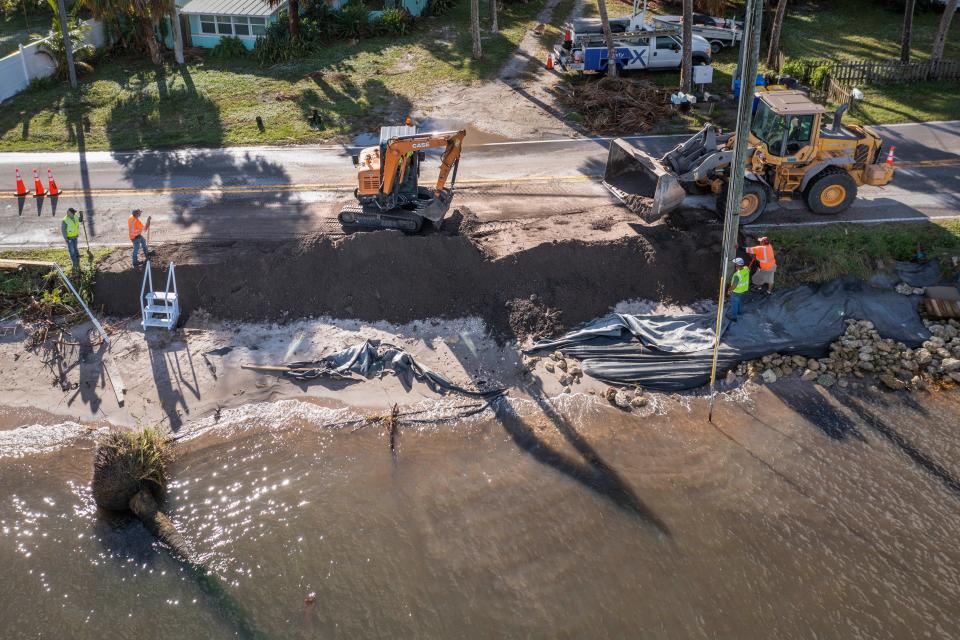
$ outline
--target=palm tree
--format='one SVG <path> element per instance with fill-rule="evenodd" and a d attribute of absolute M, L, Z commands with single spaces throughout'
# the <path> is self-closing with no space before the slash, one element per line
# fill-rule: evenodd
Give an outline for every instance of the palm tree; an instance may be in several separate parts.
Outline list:
<path fill-rule="evenodd" d="M 767 67 L 776 69 L 776 65 L 779 51 L 779 40 L 787 6 L 787 0 L 779 0 L 771 26 L 766 63 Z"/>
<path fill-rule="evenodd" d="M 692 37 L 693 15 L 693 0 L 683 0 L 682 31 L 682 59 L 680 83 L 680 90 L 685 93 L 691 93 L 692 89 Z"/>
<path fill-rule="evenodd" d="M 472 40 L 472 58 L 477 59 L 482 58 L 482 48 L 479 17 L 479 0 L 470 0 L 470 18 L 471 22 L 470 29 Z"/>
<path fill-rule="evenodd" d="M 952 19 L 957 9 L 958 0 L 950 0 L 947 5 L 941 18 L 937 32 L 934 41 L 931 57 L 935 65 L 939 64 L 943 56 L 947 36 Z"/>
<path fill-rule="evenodd" d="M 499 29 L 498 22 L 498 0 L 490 0 L 491 20 L 491 25 L 490 32 L 494 34 L 498 33 Z"/>
<path fill-rule="evenodd" d="M 63 79 L 67 77 L 68 71 L 67 52 L 56 0 L 47 0 L 53 12 L 50 32 L 46 35 L 38 34 L 30 37 L 34 40 L 43 40 L 38 49 L 50 57 L 56 66 L 55 74 L 58 78 Z M 71 45 L 75 68 L 88 73 L 94 69 L 87 61 L 93 58 L 96 53 L 96 48 L 91 44 L 85 42 L 84 38 L 89 28 L 79 23 L 74 16 L 69 16 L 67 22 L 68 31 Z"/>
<path fill-rule="evenodd" d="M 289 27 L 292 40 L 299 40 L 300 36 L 300 0 L 267 0 L 270 7 L 275 7 L 287 2 L 288 7 Z"/>
<path fill-rule="evenodd" d="M 169 0 L 79 0 L 78 4 L 90 10 L 94 18 L 102 20 L 119 34 L 129 33 L 133 40 L 133 46 L 138 49 L 148 51 L 152 62 L 157 65 L 162 64 L 162 60 L 156 26 L 160 19 L 171 14 Z M 132 45 L 123 38 L 124 46 Z"/>
<path fill-rule="evenodd" d="M 603 33 L 607 49 L 608 56 L 607 61 L 607 73 L 608 77 L 614 78 L 618 76 L 618 71 L 616 61 L 616 54 L 609 22 L 605 0 L 597 0 Z"/>
<path fill-rule="evenodd" d="M 914 10 L 915 10 L 916 0 L 906 0 L 900 43 L 901 47 L 900 59 L 902 63 L 908 63 L 910 59 L 912 36 L 912 26 Z"/>

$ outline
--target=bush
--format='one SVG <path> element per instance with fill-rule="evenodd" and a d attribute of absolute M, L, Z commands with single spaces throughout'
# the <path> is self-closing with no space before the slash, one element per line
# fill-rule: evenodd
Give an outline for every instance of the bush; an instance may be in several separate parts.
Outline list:
<path fill-rule="evenodd" d="M 803 61 L 794 59 L 787 59 L 780 70 L 780 75 L 790 76 L 802 82 L 807 80 L 806 76 L 807 72 L 807 66 Z"/>
<path fill-rule="evenodd" d="M 457 0 L 429 0 L 423 14 L 427 16 L 440 16 L 446 14 L 457 4 Z"/>
<path fill-rule="evenodd" d="M 810 83 L 813 88 L 818 89 L 822 89 L 824 86 L 829 75 L 830 66 L 822 64 L 813 69 L 810 75 Z"/>
<path fill-rule="evenodd" d="M 412 23 L 412 17 L 406 10 L 400 9 L 388 9 L 381 14 L 370 26 L 370 30 L 374 35 L 383 36 L 402 36 L 407 32 Z"/>
<path fill-rule="evenodd" d="M 256 40 L 252 54 L 260 64 L 273 64 L 307 56 L 313 51 L 312 43 L 306 38 L 296 41 L 291 38 L 287 20 L 282 19 L 267 27 L 264 35 Z"/>
<path fill-rule="evenodd" d="M 248 51 L 242 41 L 238 37 L 226 36 L 221 38 L 217 45 L 211 51 L 211 55 L 214 59 L 225 60 L 245 57 Z"/>
<path fill-rule="evenodd" d="M 339 11 L 335 14 L 334 25 L 335 36 L 345 39 L 354 38 L 358 38 L 367 35 L 371 30 L 371 23 L 369 19 L 369 11 L 362 0 L 350 0 L 347 4 L 341 7 Z"/>

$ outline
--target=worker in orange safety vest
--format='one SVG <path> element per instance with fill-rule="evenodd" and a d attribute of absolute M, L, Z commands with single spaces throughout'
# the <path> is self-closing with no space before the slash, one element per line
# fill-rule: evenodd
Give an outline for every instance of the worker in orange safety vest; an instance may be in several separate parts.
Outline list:
<path fill-rule="evenodd" d="M 758 267 L 752 278 L 753 283 L 759 287 L 766 284 L 768 294 L 772 293 L 777 263 L 776 262 L 774 250 L 767 237 L 760 237 L 758 240 L 760 244 L 746 249 L 747 253 L 751 254 Z"/>
<path fill-rule="evenodd" d="M 150 228 L 150 216 L 145 224 L 139 219 L 142 214 L 140 208 L 132 211 L 131 215 L 128 219 L 128 235 L 133 244 L 132 262 L 135 269 L 138 265 L 138 251 L 142 248 L 146 260 L 148 249 L 146 241 L 142 234 Z"/>

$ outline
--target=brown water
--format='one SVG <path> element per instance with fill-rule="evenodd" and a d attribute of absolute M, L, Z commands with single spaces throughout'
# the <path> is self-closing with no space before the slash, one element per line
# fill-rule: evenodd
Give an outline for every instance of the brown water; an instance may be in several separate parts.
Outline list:
<path fill-rule="evenodd" d="M 662 415 L 632 416 L 585 397 L 565 400 L 559 409 L 517 405 L 519 411 L 429 427 L 402 427 L 394 456 L 383 430 L 320 427 L 330 417 L 319 410 L 291 410 L 291 402 L 240 415 L 224 412 L 220 427 L 184 444 L 173 472 L 169 512 L 194 548 L 205 558 L 214 575 L 205 579 L 178 564 L 133 521 L 96 513 L 87 487 L 92 445 L 83 439 L 58 450 L 0 459 L 0 557 L 4 576 L 0 590 L 0 626 L 3 638 L 296 638 L 607 637 L 630 638 L 868 638 L 959 637 L 956 616 L 960 602 L 960 438 L 957 427 L 960 403 L 951 398 L 863 403 L 858 397 L 822 397 L 806 386 L 786 384 L 749 401 L 721 401 L 713 427 L 706 423 L 702 401 L 661 403 Z M 316 593 L 315 605 L 303 604 L 309 592 Z"/>

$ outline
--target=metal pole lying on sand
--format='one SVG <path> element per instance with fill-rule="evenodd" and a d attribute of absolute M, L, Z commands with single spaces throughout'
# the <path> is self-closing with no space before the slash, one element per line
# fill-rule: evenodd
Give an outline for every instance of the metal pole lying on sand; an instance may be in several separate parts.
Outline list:
<path fill-rule="evenodd" d="M 733 157 L 730 167 L 724 223 L 721 275 L 715 331 L 715 336 L 709 385 L 710 397 L 708 419 L 711 423 L 715 399 L 715 386 L 720 338 L 724 312 L 725 292 L 729 276 L 729 266 L 735 256 L 747 153 L 754 95 L 755 78 L 757 74 L 763 5 L 762 0 L 747 0 L 747 9 L 741 46 L 740 89 Z"/>

